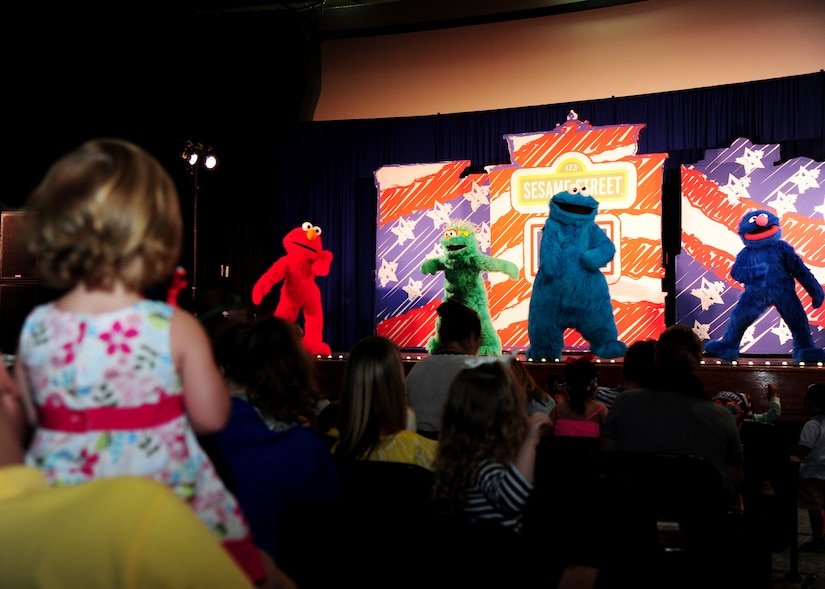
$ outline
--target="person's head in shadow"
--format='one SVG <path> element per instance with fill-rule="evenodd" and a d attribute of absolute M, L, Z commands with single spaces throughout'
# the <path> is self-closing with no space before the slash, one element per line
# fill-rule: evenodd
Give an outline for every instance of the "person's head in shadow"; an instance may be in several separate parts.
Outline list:
<path fill-rule="evenodd" d="M 481 340 L 481 321 L 476 311 L 460 302 L 448 298 L 440 304 L 437 310 L 438 316 L 436 328 L 438 339 L 440 343 L 440 353 L 458 353 L 476 355 L 479 349 Z"/>
<path fill-rule="evenodd" d="M 270 428 L 279 429 L 297 424 L 304 425 L 313 424 L 320 395 L 316 379 L 316 368 L 314 359 L 302 344 L 302 331 L 298 325 L 277 317 L 269 317 L 254 323 L 247 334 L 237 334 L 246 339 L 245 358 L 238 360 L 239 365 L 230 365 L 234 376 L 242 382 L 249 402 L 258 409 Z"/>
<path fill-rule="evenodd" d="M 226 382 L 231 394 L 246 394 L 246 386 L 249 375 L 247 347 L 252 329 L 252 323 L 235 323 L 224 330 L 214 339 L 213 348 L 215 360 Z"/>
<path fill-rule="evenodd" d="M 598 372 L 595 364 L 587 359 L 578 359 L 567 364 L 564 370 L 564 381 L 568 395 L 567 399 L 573 411 L 580 414 L 584 414 L 587 401 L 593 398 L 598 388 Z"/>
<path fill-rule="evenodd" d="M 703 384 L 698 374 L 701 363 L 703 351 L 702 342 L 698 336 L 690 327 L 680 324 L 671 325 L 661 334 L 654 347 L 655 365 L 654 378 L 651 383 L 652 387 L 661 390 L 668 390 L 685 394 L 709 399 L 705 392 Z"/>
<path fill-rule="evenodd" d="M 439 509 L 453 512 L 463 510 L 468 490 L 476 481 L 479 466 L 484 460 L 507 465 L 514 463 L 526 431 L 525 411 L 526 396 L 509 366 L 510 358 L 502 357 L 487 361 L 481 361 L 458 372 L 451 383 L 443 412 L 438 454 L 434 466 L 434 483 L 433 496 Z"/>
<path fill-rule="evenodd" d="M 338 411 L 337 428 L 340 436 L 334 448 L 336 460 L 363 459 L 367 457 L 379 446 L 382 436 L 395 434 L 406 428 L 408 414 L 404 370 L 399 348 L 393 341 L 383 336 L 373 335 L 362 338 L 357 342 L 350 352 L 343 376 L 343 383 Z"/>
<path fill-rule="evenodd" d="M 534 378 L 526 368 L 524 362 L 513 360 L 510 364 L 513 373 L 517 380 L 524 390 L 527 402 L 527 414 L 537 411 L 550 412 L 556 403 L 552 396 L 538 384 Z"/>
<path fill-rule="evenodd" d="M 654 370 L 655 362 L 655 352 L 656 340 L 651 339 L 637 341 L 628 346 L 623 359 L 622 370 L 622 384 L 625 389 L 631 389 L 645 387 L 651 382 Z"/>

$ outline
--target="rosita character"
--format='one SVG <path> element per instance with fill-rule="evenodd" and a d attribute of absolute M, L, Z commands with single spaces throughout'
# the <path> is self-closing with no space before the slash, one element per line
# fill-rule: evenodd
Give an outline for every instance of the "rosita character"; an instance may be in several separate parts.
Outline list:
<path fill-rule="evenodd" d="M 311 354 L 330 354 L 330 347 L 322 339 L 322 334 L 324 318 L 320 290 L 315 281 L 315 277 L 328 275 L 333 256 L 332 252 L 322 249 L 321 228 L 305 221 L 301 226 L 290 231 L 283 239 L 283 244 L 287 253 L 276 261 L 256 282 L 252 291 L 252 302 L 257 306 L 276 283 L 283 281 L 279 301 L 273 315 L 294 323 L 299 313 L 303 311 L 304 323 L 303 344 Z"/>
<path fill-rule="evenodd" d="M 731 270 L 731 277 L 744 285 L 744 289 L 730 316 L 729 322 L 722 339 L 708 341 L 705 345 L 705 353 L 729 361 L 735 361 L 739 355 L 741 339 L 747 328 L 773 305 L 791 331 L 793 340 L 792 358 L 797 362 L 812 362 L 825 361 L 825 350 L 815 347 L 811 334 L 808 318 L 797 294 L 795 281 L 799 282 L 811 297 L 814 309 L 822 305 L 825 293 L 813 274 L 790 244 L 782 240 L 778 217 L 770 211 L 760 209 L 745 214 L 739 224 L 738 233 L 745 246 L 737 255 Z"/>
<path fill-rule="evenodd" d="M 440 271 L 444 271 L 444 300 L 451 299 L 458 301 L 477 311 L 481 321 L 481 341 L 478 355 L 502 355 L 501 340 L 493 325 L 489 309 L 487 290 L 481 272 L 503 272 L 513 279 L 518 278 L 519 268 L 510 261 L 490 257 L 480 252 L 476 236 L 478 227 L 468 221 L 457 221 L 449 224 L 440 242 L 445 254 L 426 260 L 421 267 L 421 273 L 433 275 Z M 436 334 L 427 343 L 426 347 L 429 352 L 434 354 L 440 351 L 437 325 Z"/>
<path fill-rule="evenodd" d="M 550 200 L 548 217 L 543 228 L 539 253 L 539 267 L 533 285 L 528 317 L 528 333 L 530 345 L 526 353 L 528 360 L 561 359 L 565 329 L 574 328 L 588 341 L 592 353 L 603 358 L 623 357 L 627 345 L 619 340 L 607 281 L 601 270 L 615 255 L 615 246 L 595 221 L 599 203 L 585 186 L 571 185 L 568 190 L 555 194 Z"/>

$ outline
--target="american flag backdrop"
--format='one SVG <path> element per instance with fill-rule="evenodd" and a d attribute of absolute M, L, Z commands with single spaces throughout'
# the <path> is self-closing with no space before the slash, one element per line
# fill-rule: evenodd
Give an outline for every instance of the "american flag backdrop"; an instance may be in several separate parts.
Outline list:
<path fill-rule="evenodd" d="M 748 211 L 763 208 L 773 210 L 780 219 L 783 240 L 792 245 L 821 285 L 825 282 L 825 164 L 801 157 L 781 163 L 779 145 L 755 145 L 747 139 L 739 138 L 726 148 L 707 151 L 703 160 L 681 169 L 682 248 L 676 259 L 676 321 L 693 328 L 702 340 L 719 339 L 723 336 L 731 313 L 744 287 L 730 277 L 730 269 L 738 253 L 744 246 L 737 232 L 738 223 Z M 792 349 L 791 333 L 775 309 L 771 308 L 752 324 L 741 341 L 740 352 L 744 355 L 789 355 Z M 815 346 L 825 348 L 825 306 L 813 310 L 810 297 L 797 282 L 797 293 L 808 315 Z"/>
<path fill-rule="evenodd" d="M 470 220 L 478 227 L 479 252 L 514 262 L 521 270 L 516 281 L 498 272 L 485 276 L 492 319 L 505 349 L 518 351 L 529 346 L 527 326 L 532 283 L 536 273 L 541 230 L 549 210 L 549 199 L 573 181 L 586 183 L 601 206 L 596 221 L 617 245 L 615 259 L 602 270 L 607 278 L 620 339 L 629 344 L 639 339 L 655 338 L 664 328 L 664 294 L 662 290 L 661 204 L 662 170 L 667 154 L 636 154 L 642 123 L 596 127 L 574 116 L 550 131 L 506 136 L 511 162 L 488 167 L 485 174 L 462 175 L 472 162 L 460 161 L 385 166 L 374 172 L 378 196 L 378 217 L 376 243 L 376 331 L 394 340 L 403 349 L 423 348 L 435 328 L 435 310 L 444 295 L 443 274 L 421 275 L 419 268 L 426 259 L 443 254 L 439 242 L 449 221 Z M 587 349 L 587 344 L 575 329 L 565 333 L 565 348 L 572 351 Z"/>

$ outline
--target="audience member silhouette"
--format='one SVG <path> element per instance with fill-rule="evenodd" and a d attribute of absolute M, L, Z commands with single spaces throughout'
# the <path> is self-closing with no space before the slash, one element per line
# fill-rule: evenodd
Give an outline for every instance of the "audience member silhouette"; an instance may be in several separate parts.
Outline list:
<path fill-rule="evenodd" d="M 406 386 L 408 403 L 416 413 L 418 433 L 427 437 L 436 439 L 441 425 L 441 417 L 449 385 L 454 377 L 464 366 L 464 361 L 469 357 L 477 355 L 481 340 L 481 322 L 477 313 L 469 307 L 457 301 L 448 299 L 440 304 L 437 311 L 439 316 L 438 335 L 441 344 L 439 353 L 424 357 L 413 365 L 406 377 Z"/>
<path fill-rule="evenodd" d="M 409 414 L 406 394 L 404 368 L 398 346 L 387 337 L 372 335 L 360 339 L 350 352 L 344 374 L 337 426 L 338 438 L 333 447 L 333 453 L 339 464 L 351 460 L 371 460 L 414 464 L 431 469 L 438 443 L 415 432 L 407 429 Z"/>
<path fill-rule="evenodd" d="M 594 396 L 598 386 L 598 373 L 594 363 L 586 359 L 578 359 L 566 364 L 564 371 L 564 379 L 567 392 L 567 398 L 556 406 L 549 414 L 555 436 L 571 436 L 595 438 L 599 438 L 602 423 L 606 420 L 608 409 L 603 403 L 595 400 Z"/>
<path fill-rule="evenodd" d="M 594 398 L 610 408 L 615 398 L 624 391 L 642 387 L 650 380 L 654 369 L 654 357 L 655 339 L 637 341 L 628 346 L 623 359 L 621 382 L 617 387 L 599 387 Z"/>
<path fill-rule="evenodd" d="M 516 381 L 508 364 L 512 359 L 505 357 L 465 358 L 465 367 L 457 373 L 450 385 L 443 413 L 438 452 L 434 467 L 434 483 L 433 496 L 436 508 L 440 511 L 464 514 L 469 521 L 495 522 L 514 531 L 520 531 L 522 510 L 533 488 L 536 448 L 541 436 L 549 429 L 550 421 L 548 415 L 538 411 L 526 417 L 524 391 Z"/>
<path fill-rule="evenodd" d="M 548 392 L 541 388 L 530 373 L 525 367 L 523 362 L 514 360 L 510 364 L 516 379 L 525 391 L 527 402 L 526 410 L 528 415 L 537 411 L 541 411 L 549 414 L 557 404 Z"/>
<path fill-rule="evenodd" d="M 781 401 L 775 384 L 771 383 L 767 384 L 768 392 L 769 406 L 767 411 L 759 413 L 753 412 L 753 403 L 750 394 L 744 391 L 719 391 L 713 396 L 712 400 L 728 409 L 734 416 L 741 430 L 741 424 L 747 420 L 759 423 L 774 423 L 781 415 Z"/>
<path fill-rule="evenodd" d="M 825 553 L 825 518 L 823 512 L 825 508 L 825 384 L 818 383 L 808 386 L 804 399 L 809 418 L 803 425 L 796 448 L 792 454 L 792 460 L 800 461 L 799 478 L 799 508 L 807 510 L 812 535 L 812 539 L 800 545 L 799 550 L 821 553 Z"/>
<path fill-rule="evenodd" d="M 294 323 L 275 317 L 268 317 L 250 325 L 238 324 L 226 330 L 215 343 L 215 355 L 232 391 L 232 412 L 228 423 L 222 431 L 203 442 L 213 456 L 216 466 L 238 501 L 246 517 L 256 544 L 278 561 L 277 524 L 284 510 L 298 503 L 332 503 L 340 500 L 342 493 L 340 481 L 327 441 L 319 431 L 310 425 L 317 401 L 313 358 L 303 345 L 300 328 Z"/>
<path fill-rule="evenodd" d="M 711 401 L 698 374 L 702 353 L 702 341 L 689 327 L 678 324 L 666 328 L 655 344 L 655 371 L 648 387 L 626 391 L 616 397 L 601 431 L 603 449 L 691 454 L 705 458 L 717 467 L 722 476 L 732 507 L 741 507 L 739 488 L 743 479 L 743 453 L 737 425 L 733 416 L 724 408 Z"/>

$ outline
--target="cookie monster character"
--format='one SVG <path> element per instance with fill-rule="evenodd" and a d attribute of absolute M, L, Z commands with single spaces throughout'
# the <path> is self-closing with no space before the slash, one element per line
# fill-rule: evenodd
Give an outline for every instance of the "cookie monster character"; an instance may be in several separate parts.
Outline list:
<path fill-rule="evenodd" d="M 528 316 L 528 335 L 530 343 L 526 353 L 527 359 L 561 359 L 565 333 L 566 328 L 574 328 L 588 341 L 592 353 L 603 358 L 615 358 L 624 356 L 627 345 L 619 340 L 606 278 L 600 270 L 615 256 L 615 246 L 595 221 L 599 203 L 590 194 L 587 186 L 571 185 L 566 191 L 555 194 L 549 202 L 549 215 L 543 228 L 539 253 L 539 266 L 533 285 Z"/>
<path fill-rule="evenodd" d="M 476 236 L 477 226 L 469 221 L 457 221 L 449 224 L 440 242 L 445 254 L 426 260 L 420 269 L 423 274 L 433 275 L 440 271 L 444 272 L 444 300 L 451 299 L 458 301 L 477 311 L 481 321 L 481 341 L 478 355 L 502 355 L 501 341 L 493 325 L 489 310 L 488 294 L 481 273 L 485 271 L 506 273 L 511 279 L 518 278 L 519 268 L 510 261 L 493 258 L 480 252 Z M 429 340 L 426 346 L 428 352 L 434 354 L 441 350 L 436 328 L 436 335 Z"/>
<path fill-rule="evenodd" d="M 283 239 L 283 244 L 287 253 L 276 261 L 256 282 L 252 291 L 252 300 L 255 305 L 259 305 L 266 294 L 278 283 L 283 281 L 278 304 L 273 315 L 294 323 L 299 313 L 303 310 L 304 324 L 303 344 L 311 354 L 330 354 L 330 347 L 322 341 L 323 313 L 320 291 L 315 281 L 315 277 L 328 275 L 333 256 L 331 252 L 323 249 L 321 237 L 321 228 L 305 221 L 301 226 L 290 231 Z"/>
<path fill-rule="evenodd" d="M 810 362 L 825 361 L 825 350 L 815 348 L 807 316 L 797 294 L 795 281 L 799 282 L 811 297 L 814 309 L 820 307 L 825 297 L 823 288 L 790 244 L 782 240 L 778 217 L 770 211 L 760 209 L 745 214 L 739 224 L 738 233 L 745 246 L 737 255 L 731 270 L 731 277 L 744 285 L 744 290 L 732 311 L 723 339 L 707 341 L 704 349 L 707 354 L 729 361 L 735 361 L 739 355 L 740 342 L 747 328 L 773 305 L 791 331 L 793 339 L 793 359 L 797 362 Z"/>

